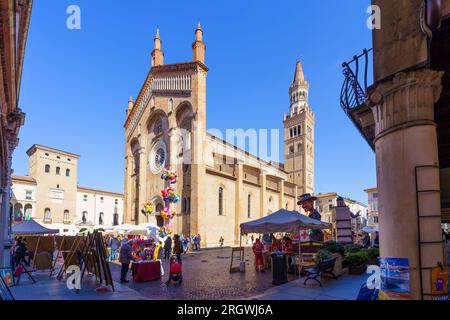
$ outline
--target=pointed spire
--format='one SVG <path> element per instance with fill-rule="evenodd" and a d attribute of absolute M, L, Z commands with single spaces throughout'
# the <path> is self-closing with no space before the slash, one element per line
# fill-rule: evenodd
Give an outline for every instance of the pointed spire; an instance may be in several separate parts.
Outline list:
<path fill-rule="evenodd" d="M 157 27 L 157 28 L 154 40 L 154 49 L 151 54 L 152 58 L 151 64 L 152 66 L 156 66 L 163 65 L 163 59 L 164 55 L 161 49 L 161 41 L 159 31 L 159 27 Z"/>
<path fill-rule="evenodd" d="M 195 31 L 196 38 L 195 41 L 192 46 L 193 50 L 193 55 L 194 55 L 193 59 L 194 61 L 198 61 L 202 63 L 205 63 L 205 51 L 206 47 L 204 43 L 203 42 L 202 35 L 203 37 L 203 31 L 200 24 L 200 20 Z"/>
<path fill-rule="evenodd" d="M 131 95 L 128 101 L 128 106 L 126 111 L 127 117 L 128 115 L 131 111 L 134 105 L 133 99 Z"/>
<path fill-rule="evenodd" d="M 157 28 L 154 40 L 154 49 L 161 49 L 161 41 L 159 33 L 159 28 Z"/>
<path fill-rule="evenodd" d="M 203 31 L 201 27 L 200 21 L 198 21 L 198 23 L 197 27 L 195 31 L 196 37 L 196 41 L 202 42 L 202 39 Z"/>
<path fill-rule="evenodd" d="M 303 83 L 305 82 L 305 78 L 304 76 L 302 64 L 300 60 L 297 60 L 296 68 L 295 72 L 294 83 Z"/>

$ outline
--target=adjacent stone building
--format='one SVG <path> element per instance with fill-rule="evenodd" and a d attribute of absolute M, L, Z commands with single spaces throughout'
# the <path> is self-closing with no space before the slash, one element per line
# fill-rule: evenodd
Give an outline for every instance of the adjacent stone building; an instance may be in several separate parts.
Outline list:
<path fill-rule="evenodd" d="M 24 123 L 25 115 L 19 106 L 20 89 L 26 42 L 27 38 L 32 6 L 32 0 L 23 0 L 17 1 L 10 0 L 6 1 L 0 1 L 0 267 L 10 267 L 10 256 L 9 252 L 12 244 L 10 229 L 9 205 L 11 180 L 10 181 L 11 171 L 12 155 L 19 141 L 18 137 L 20 128 Z"/>
<path fill-rule="evenodd" d="M 160 214 L 164 204 L 160 192 L 166 186 L 160 177 L 164 167 L 173 167 L 179 175 L 175 186 L 182 199 L 175 207 L 177 214 L 174 224 L 175 232 L 186 235 L 200 233 L 204 246 L 217 245 L 221 236 L 225 239 L 225 244 L 234 245 L 239 242 L 239 223 L 264 216 L 280 208 L 299 210 L 295 200 L 302 193 L 314 191 L 314 114 L 308 103 L 309 85 L 305 79 L 302 64 L 297 63 L 293 82 L 289 89 L 290 111 L 284 118 L 284 154 L 285 164 L 264 161 L 254 155 L 226 142 L 218 136 L 206 133 L 206 79 L 209 68 L 205 65 L 205 46 L 200 23 L 195 31 L 195 40 L 192 46 L 193 61 L 165 65 L 159 30 L 155 36 L 151 62 L 152 66 L 135 102 L 130 98 L 126 112 L 125 135 L 125 222 L 138 224 L 149 221 L 161 226 L 165 223 Z M 147 218 L 141 211 L 145 202 L 153 202 L 156 213 Z"/>
<path fill-rule="evenodd" d="M 32 218 L 50 228 L 59 229 L 61 233 L 73 233 L 86 226 L 111 226 L 123 223 L 123 194 L 114 192 L 79 186 L 77 182 L 78 176 L 78 165 L 79 155 L 40 145 L 33 145 L 27 152 L 29 159 L 29 170 L 27 176 L 12 176 L 12 195 L 10 205 L 11 216 L 15 224 L 27 219 Z"/>
<path fill-rule="evenodd" d="M 367 226 L 372 227 L 378 227 L 379 222 L 378 211 L 378 191 L 376 187 L 372 188 L 371 188 L 364 190 L 368 195 L 368 211 L 367 222 Z"/>

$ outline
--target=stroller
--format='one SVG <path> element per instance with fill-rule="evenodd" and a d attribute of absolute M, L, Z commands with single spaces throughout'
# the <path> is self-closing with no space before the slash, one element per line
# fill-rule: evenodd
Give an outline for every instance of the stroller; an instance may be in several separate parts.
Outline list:
<path fill-rule="evenodd" d="M 169 276 L 169 278 L 167 282 L 167 285 L 174 284 L 181 284 L 182 280 L 183 280 L 182 271 L 182 266 L 181 257 L 178 255 L 172 255 L 170 259 Z"/>

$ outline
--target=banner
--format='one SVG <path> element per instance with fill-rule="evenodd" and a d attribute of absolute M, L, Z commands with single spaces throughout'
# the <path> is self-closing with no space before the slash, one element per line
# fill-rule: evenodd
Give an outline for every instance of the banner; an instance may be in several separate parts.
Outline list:
<path fill-rule="evenodd" d="M 449 300 L 448 291 L 449 268 L 447 267 L 436 267 L 432 269 L 432 280 L 431 278 L 432 284 L 432 288 L 433 300 Z"/>
<path fill-rule="evenodd" d="M 381 287 L 379 293 L 379 300 L 405 300 L 410 299 L 410 281 L 409 262 L 407 258 L 385 258 L 379 257 L 380 264 L 381 282 Z"/>

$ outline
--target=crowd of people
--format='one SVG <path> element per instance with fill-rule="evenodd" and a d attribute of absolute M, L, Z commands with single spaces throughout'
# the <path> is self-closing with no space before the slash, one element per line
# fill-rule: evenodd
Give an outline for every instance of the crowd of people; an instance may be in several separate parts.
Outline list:
<path fill-rule="evenodd" d="M 110 236 L 105 237 L 105 244 L 107 248 L 108 256 L 108 261 L 116 261 L 118 260 L 121 265 L 121 277 L 120 282 L 125 283 L 129 282 L 126 278 L 131 262 L 136 260 L 132 253 L 131 241 L 126 236 L 124 237 L 113 235 L 115 236 L 109 237 Z M 201 235 L 198 234 L 193 236 L 185 236 L 176 234 L 173 236 L 168 236 L 161 245 L 163 250 L 159 254 L 161 259 L 168 260 L 175 255 L 181 258 L 182 254 L 187 254 L 190 250 L 195 251 L 200 250 Z"/>

